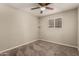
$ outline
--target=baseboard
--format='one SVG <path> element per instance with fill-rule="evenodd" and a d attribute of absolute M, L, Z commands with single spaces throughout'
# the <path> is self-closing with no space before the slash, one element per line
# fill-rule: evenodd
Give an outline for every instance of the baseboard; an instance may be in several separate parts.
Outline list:
<path fill-rule="evenodd" d="M 9 48 L 2 51 L 0 51 L 0 54 L 7 51 L 20 47 L 24 45 L 26 45 L 33 42 L 38 41 L 36 40 L 32 40 L 34 41 L 27 42 L 23 44 L 18 45 L 14 47 Z"/>
<path fill-rule="evenodd" d="M 54 43 L 61 45 L 72 47 L 77 48 L 79 47 L 70 45 L 57 42 L 55 42 L 43 39 L 39 39 L 41 40 L 49 42 Z"/>

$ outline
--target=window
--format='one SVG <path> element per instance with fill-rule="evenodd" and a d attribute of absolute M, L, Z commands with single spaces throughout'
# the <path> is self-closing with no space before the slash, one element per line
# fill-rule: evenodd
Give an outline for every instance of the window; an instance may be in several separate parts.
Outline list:
<path fill-rule="evenodd" d="M 55 19 L 55 28 L 61 28 L 62 26 L 62 18 L 59 18 Z"/>
<path fill-rule="evenodd" d="M 50 19 L 52 20 L 49 20 L 49 28 L 54 28 L 54 19 Z"/>

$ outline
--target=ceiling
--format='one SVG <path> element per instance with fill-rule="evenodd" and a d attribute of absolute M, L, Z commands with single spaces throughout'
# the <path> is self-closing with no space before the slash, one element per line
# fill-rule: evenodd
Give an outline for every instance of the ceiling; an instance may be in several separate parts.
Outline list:
<path fill-rule="evenodd" d="M 6 4 L 14 8 L 16 8 L 24 11 L 32 14 L 39 17 L 48 15 L 60 12 L 65 11 L 71 9 L 77 8 L 79 5 L 79 3 L 52 3 L 47 6 L 54 8 L 54 10 L 44 10 L 43 14 L 40 14 L 40 9 L 32 10 L 31 9 L 31 8 L 36 7 L 39 5 L 36 3 L 9 3 L 11 4 Z"/>

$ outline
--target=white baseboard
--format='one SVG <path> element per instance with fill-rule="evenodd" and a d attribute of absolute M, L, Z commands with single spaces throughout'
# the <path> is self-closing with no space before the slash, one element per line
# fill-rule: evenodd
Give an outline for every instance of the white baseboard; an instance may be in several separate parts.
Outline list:
<path fill-rule="evenodd" d="M 70 45 L 57 42 L 55 42 L 43 39 L 39 39 L 41 40 L 49 42 L 58 44 L 71 47 L 77 48 L 79 47 L 75 46 Z"/>
<path fill-rule="evenodd" d="M 38 41 L 36 40 L 32 40 L 34 41 L 27 42 L 23 44 L 18 45 L 14 47 L 13 47 L 0 51 L 0 54 L 7 51 L 20 47 L 24 45 L 26 45 L 33 42 Z"/>

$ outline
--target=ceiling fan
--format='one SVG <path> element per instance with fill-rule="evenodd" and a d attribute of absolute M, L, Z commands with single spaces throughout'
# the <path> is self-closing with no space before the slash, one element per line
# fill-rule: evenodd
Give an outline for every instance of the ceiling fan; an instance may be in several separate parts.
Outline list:
<path fill-rule="evenodd" d="M 40 13 L 42 14 L 44 10 L 49 9 L 47 10 L 52 10 L 54 9 L 50 7 L 46 7 L 50 4 L 52 3 L 38 3 L 39 6 L 37 7 L 31 8 L 31 10 L 40 9 L 41 10 Z"/>

